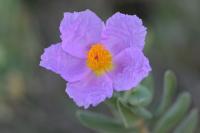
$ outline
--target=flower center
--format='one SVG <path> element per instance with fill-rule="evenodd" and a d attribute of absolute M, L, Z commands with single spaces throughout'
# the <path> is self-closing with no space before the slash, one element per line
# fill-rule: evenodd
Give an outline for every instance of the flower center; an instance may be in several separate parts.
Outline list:
<path fill-rule="evenodd" d="M 92 46 L 88 52 L 87 55 L 87 66 L 97 75 L 101 75 L 110 70 L 113 68 L 112 60 L 112 56 L 110 52 L 101 44 L 98 43 L 93 45 Z"/>

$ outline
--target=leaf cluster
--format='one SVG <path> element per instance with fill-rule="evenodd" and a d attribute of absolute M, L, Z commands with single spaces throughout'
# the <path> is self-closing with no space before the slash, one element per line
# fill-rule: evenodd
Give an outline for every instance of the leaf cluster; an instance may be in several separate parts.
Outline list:
<path fill-rule="evenodd" d="M 77 111 L 77 115 L 81 123 L 87 127 L 105 133 L 194 133 L 198 122 L 198 110 L 194 108 L 190 109 L 191 99 L 191 95 L 187 92 L 181 92 L 177 97 L 175 96 L 177 85 L 176 81 L 176 77 L 173 72 L 169 70 L 165 72 L 164 79 L 163 92 L 162 96 L 158 105 L 154 106 L 155 104 L 152 102 L 154 97 L 154 83 L 152 75 L 146 78 L 138 87 L 134 88 L 129 91 L 119 93 L 115 93 L 111 99 L 105 102 L 110 108 L 113 114 L 113 117 L 109 117 L 105 115 L 93 112 L 81 110 Z M 176 101 L 173 101 L 175 97 Z"/>

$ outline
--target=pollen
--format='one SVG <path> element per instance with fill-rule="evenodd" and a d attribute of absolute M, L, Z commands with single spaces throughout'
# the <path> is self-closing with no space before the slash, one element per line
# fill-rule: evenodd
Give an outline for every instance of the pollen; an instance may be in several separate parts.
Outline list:
<path fill-rule="evenodd" d="M 87 66 L 97 75 L 101 75 L 111 70 L 112 70 L 113 66 L 112 61 L 112 56 L 110 52 L 101 44 L 94 44 L 94 46 L 93 44 L 87 54 Z"/>

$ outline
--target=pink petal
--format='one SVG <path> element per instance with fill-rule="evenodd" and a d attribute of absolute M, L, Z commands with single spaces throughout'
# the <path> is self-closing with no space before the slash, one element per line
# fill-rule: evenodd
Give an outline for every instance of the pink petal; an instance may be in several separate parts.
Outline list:
<path fill-rule="evenodd" d="M 136 48 L 143 49 L 145 43 L 146 29 L 143 25 L 141 19 L 140 19 L 135 15 L 126 15 L 118 12 L 112 16 L 107 20 L 105 28 L 102 35 L 102 41 L 114 55 L 118 53 L 122 50 L 126 48 L 131 46 Z"/>
<path fill-rule="evenodd" d="M 40 66 L 41 66 L 52 71 L 56 72 L 56 73 L 61 75 L 65 80 L 73 82 L 81 79 L 87 74 L 91 71 L 86 67 L 85 60 L 74 57 L 70 55 L 64 51 L 63 50 L 60 43 L 57 44 L 49 46 L 51 47 L 46 48 L 41 58 Z"/>
<path fill-rule="evenodd" d="M 97 43 L 100 41 L 101 34 L 104 23 L 101 20 L 96 14 L 89 10 L 84 10 L 86 11 L 70 13 L 68 12 L 64 13 L 64 17 L 62 21 L 61 20 L 60 29 L 62 42 L 62 46 L 65 51 L 74 56 L 82 58 L 85 58 L 87 52 L 92 44 Z"/>
<path fill-rule="evenodd" d="M 75 102 L 79 107 L 83 106 L 84 108 L 88 108 L 90 105 L 95 106 L 100 103 L 104 101 L 106 98 L 110 98 L 112 95 L 113 91 L 112 82 L 109 77 L 105 76 L 107 75 L 101 76 L 97 76 L 92 74 L 92 73 L 88 75 L 88 76 L 81 80 L 76 82 L 71 82 L 67 84 L 67 87 L 66 92 Z"/>
<path fill-rule="evenodd" d="M 128 90 L 132 88 L 137 86 L 143 78 L 144 79 L 148 74 L 150 70 L 151 72 L 151 67 L 150 67 L 148 59 L 144 56 L 141 50 L 136 48 L 127 48 L 118 54 L 114 59 L 114 63 L 115 67 L 113 71 L 110 74 L 111 77 L 113 81 L 113 85 L 115 90 L 120 91 L 124 90 Z"/>

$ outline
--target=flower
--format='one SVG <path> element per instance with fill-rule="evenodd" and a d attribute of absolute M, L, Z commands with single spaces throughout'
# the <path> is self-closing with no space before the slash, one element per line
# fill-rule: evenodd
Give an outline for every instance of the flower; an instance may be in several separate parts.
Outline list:
<path fill-rule="evenodd" d="M 40 66 L 50 70 L 60 75 L 67 83 L 66 93 L 72 98 L 79 107 L 83 106 L 84 108 L 88 108 L 90 105 L 95 106 L 106 99 L 111 97 L 114 91 L 120 91 L 129 90 L 139 84 L 141 80 L 145 78 L 151 70 L 148 59 L 144 55 L 142 51 L 145 43 L 146 29 L 143 25 L 141 20 L 135 15 L 127 15 L 117 12 L 107 20 L 105 24 L 96 14 L 89 10 L 84 11 L 71 13 L 68 12 L 64 13 L 64 17 L 60 24 L 61 42 L 50 46 L 51 47 L 46 48 L 41 58 Z"/>

